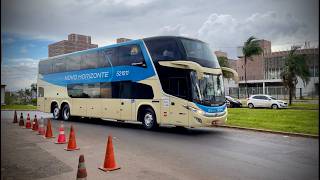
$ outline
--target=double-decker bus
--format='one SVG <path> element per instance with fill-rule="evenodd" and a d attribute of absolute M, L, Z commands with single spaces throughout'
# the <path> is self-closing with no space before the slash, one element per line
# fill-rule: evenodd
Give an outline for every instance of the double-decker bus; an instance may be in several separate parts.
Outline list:
<path fill-rule="evenodd" d="M 86 117 L 117 120 L 122 121 L 140 121 L 146 129 L 153 129 L 160 125 L 170 125 L 188 127 L 207 127 L 225 122 L 227 117 L 222 71 L 225 70 L 233 73 L 236 79 L 238 73 L 228 68 L 220 67 L 216 57 L 209 48 L 208 44 L 199 40 L 176 36 L 157 36 L 91 49 L 53 57 L 39 61 L 39 70 L 37 82 L 38 91 L 37 110 L 53 114 L 54 119 L 68 120 L 73 117 Z"/>

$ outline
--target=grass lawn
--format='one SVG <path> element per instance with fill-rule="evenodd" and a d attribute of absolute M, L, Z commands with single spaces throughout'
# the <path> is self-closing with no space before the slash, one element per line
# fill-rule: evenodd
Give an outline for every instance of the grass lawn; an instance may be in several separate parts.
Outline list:
<path fill-rule="evenodd" d="M 281 109 L 277 110 L 269 109 L 259 109 L 237 108 L 228 108 L 228 116 L 227 125 L 239 126 L 244 127 L 263 129 L 279 131 L 291 132 L 300 133 L 314 134 L 319 135 L 319 110 L 301 110 Z"/>
<path fill-rule="evenodd" d="M 12 110 L 36 110 L 37 106 L 29 105 L 1 105 L 1 110 L 5 109 Z"/>
<path fill-rule="evenodd" d="M 302 103 L 294 103 L 290 106 L 288 107 L 291 108 L 296 108 L 311 109 L 319 109 L 319 104 Z"/>

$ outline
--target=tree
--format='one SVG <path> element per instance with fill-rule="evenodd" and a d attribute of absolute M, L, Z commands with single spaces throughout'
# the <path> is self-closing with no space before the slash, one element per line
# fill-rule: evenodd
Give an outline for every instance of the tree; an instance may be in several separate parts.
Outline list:
<path fill-rule="evenodd" d="M 246 69 L 247 59 L 248 59 L 252 60 L 252 56 L 255 55 L 260 55 L 263 51 L 261 47 L 259 45 L 257 40 L 254 36 L 250 36 L 246 42 L 245 42 L 243 47 L 242 50 L 244 57 L 244 64 L 245 72 L 244 70 L 245 76 L 244 74 L 245 82 L 246 92 L 248 99 L 249 97 L 247 85 L 247 73 Z"/>
<path fill-rule="evenodd" d="M 18 102 L 19 104 L 23 104 L 25 95 L 25 91 L 22 89 L 21 89 L 17 91 L 18 97 Z"/>
<path fill-rule="evenodd" d="M 297 49 L 299 49 L 299 47 L 293 47 L 290 51 L 288 55 L 285 59 L 285 65 L 283 71 L 282 73 L 281 71 L 281 76 L 284 86 L 288 89 L 289 93 L 289 105 L 293 104 L 292 103 L 292 99 L 293 93 L 294 93 L 296 88 L 296 84 L 298 83 L 298 77 L 300 77 L 303 81 L 304 85 L 305 85 L 309 82 L 311 74 L 310 74 L 306 61 L 306 56 L 301 54 L 296 54 Z"/>
<path fill-rule="evenodd" d="M 31 91 L 35 91 L 36 93 L 37 89 L 37 84 L 36 83 L 32 83 L 31 86 Z"/>
<path fill-rule="evenodd" d="M 219 63 L 221 67 L 226 67 L 230 68 L 229 61 L 228 63 L 228 58 L 223 56 L 219 56 L 217 57 L 219 62 Z M 233 74 L 229 72 L 225 71 L 222 71 L 224 77 L 227 78 L 232 78 L 233 76 Z"/>

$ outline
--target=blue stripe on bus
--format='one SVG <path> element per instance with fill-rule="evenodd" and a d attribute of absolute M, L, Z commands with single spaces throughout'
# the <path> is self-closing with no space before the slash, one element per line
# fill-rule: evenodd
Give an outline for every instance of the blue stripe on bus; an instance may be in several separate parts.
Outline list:
<path fill-rule="evenodd" d="M 202 110 L 208 113 L 212 113 L 223 112 L 226 108 L 226 104 L 225 104 L 221 106 L 215 106 L 215 107 L 200 105 L 202 104 L 195 103 L 197 106 L 198 107 Z"/>
<path fill-rule="evenodd" d="M 136 82 L 150 77 L 154 75 L 154 73 L 146 68 L 131 66 L 115 66 L 117 67 L 101 68 L 76 71 L 59 73 L 44 75 L 42 79 L 50 83 L 61 86 L 64 86 L 68 84 L 89 83 L 107 82 L 120 81 L 125 81 L 130 80 Z"/>
<path fill-rule="evenodd" d="M 135 82 L 146 79 L 155 75 L 155 72 L 153 68 L 151 60 L 148 55 L 145 47 L 144 46 L 142 41 L 135 41 L 135 44 L 139 44 L 141 48 L 143 56 L 144 56 L 147 67 L 146 68 L 135 66 L 124 66 L 106 67 L 93 69 L 65 72 L 51 74 L 43 75 L 42 80 L 46 81 L 46 82 L 61 86 L 66 86 L 67 84 L 90 83 L 106 82 L 121 81 L 127 81 L 129 80 Z M 125 44 L 132 44 L 132 40 L 131 42 Z"/>

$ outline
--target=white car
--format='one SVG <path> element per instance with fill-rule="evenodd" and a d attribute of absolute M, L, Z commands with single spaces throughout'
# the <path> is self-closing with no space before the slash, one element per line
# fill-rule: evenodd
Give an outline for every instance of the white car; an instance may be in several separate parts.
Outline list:
<path fill-rule="evenodd" d="M 247 100 L 247 104 L 249 108 L 262 107 L 275 109 L 282 108 L 287 108 L 288 106 L 287 102 L 281 100 L 277 100 L 277 99 L 273 97 L 268 95 L 258 94 L 257 95 L 253 95 L 248 98 Z"/>

